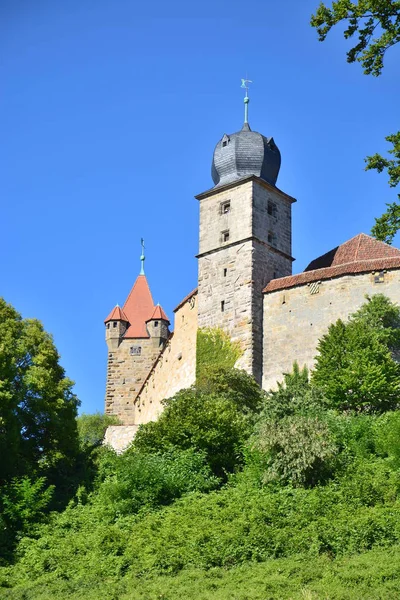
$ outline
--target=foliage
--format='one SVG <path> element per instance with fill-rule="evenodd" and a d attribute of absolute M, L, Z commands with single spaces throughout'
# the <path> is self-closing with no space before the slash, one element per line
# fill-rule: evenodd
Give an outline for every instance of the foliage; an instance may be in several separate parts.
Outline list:
<path fill-rule="evenodd" d="M 398 344 L 398 329 L 392 325 L 394 320 L 398 323 L 399 309 L 381 296 L 375 296 L 359 311 L 355 313 L 347 324 L 340 320 L 330 326 L 327 334 L 323 336 L 318 345 L 315 369 L 312 375 L 312 382 L 322 390 L 331 407 L 341 410 L 362 410 L 380 412 L 393 409 L 397 406 L 400 393 L 400 365 L 393 359 L 390 347 Z"/>
<path fill-rule="evenodd" d="M 43 473 L 48 469 L 52 469 L 62 460 L 67 460 L 76 455 L 78 448 L 77 432 L 75 419 L 78 401 L 72 390 L 72 382 L 66 377 L 63 369 L 59 364 L 59 356 L 50 335 L 46 333 L 39 321 L 24 319 L 9 305 L 0 298 L 0 452 L 2 459 L 0 466 L 0 482 L 8 481 L 16 476 L 29 475 L 39 471 Z"/>
<path fill-rule="evenodd" d="M 228 334 L 221 329 L 217 328 L 206 328 L 197 330 L 196 363 L 196 381 L 201 384 L 203 380 L 207 380 L 209 368 L 213 369 L 217 368 L 228 369 L 233 368 L 237 360 L 242 354 L 241 345 L 237 342 L 232 342 Z"/>
<path fill-rule="evenodd" d="M 17 535 L 28 534 L 34 531 L 35 524 L 43 519 L 43 513 L 49 505 L 54 491 L 54 486 L 46 486 L 46 482 L 44 478 L 40 478 L 32 480 L 26 476 L 20 478 L 16 478 L 7 484 L 3 485 L 0 498 L 0 521 L 1 525 L 0 530 L 0 556 L 6 557 L 10 556 Z"/>
<path fill-rule="evenodd" d="M 270 481 L 275 481 L 296 486 L 313 486 L 331 476 L 335 464 L 335 460 L 338 448 L 326 422 L 317 416 L 307 415 L 296 415 L 274 420 L 264 421 L 259 428 L 258 433 L 253 442 L 253 461 L 255 449 L 261 472 L 261 479 L 264 484 Z"/>
<path fill-rule="evenodd" d="M 192 448 L 203 453 L 214 474 L 219 477 L 225 477 L 225 472 L 231 472 L 242 463 L 241 448 L 250 433 L 250 425 L 249 420 L 232 399 L 223 394 L 207 393 L 192 388 L 179 391 L 173 398 L 164 401 L 164 410 L 156 422 L 151 422 L 140 426 L 135 438 L 134 447 L 143 452 L 169 451 L 171 448 L 186 449 Z"/>
<path fill-rule="evenodd" d="M 208 570 L 189 568 L 172 577 L 165 575 L 155 575 L 144 577 L 122 577 L 93 580 L 89 575 L 73 581 L 60 578 L 44 581 L 27 582 L 13 589 L 0 589 L 0 598 L 11 600 L 53 600 L 57 598 L 67 598 L 71 600 L 143 600 L 185 600 L 192 598 L 203 600 L 304 600 L 336 599 L 357 600 L 363 599 L 376 600 L 398 600 L 398 573 L 400 569 L 400 548 L 396 546 L 389 549 L 375 549 L 362 554 L 333 560 L 325 555 L 311 559 L 305 556 L 269 560 L 261 563 L 249 563 L 230 569 L 216 567 Z"/>
<path fill-rule="evenodd" d="M 326 406 L 326 401 L 319 389 L 311 385 L 309 379 L 309 372 L 305 365 L 301 370 L 296 360 L 293 365 L 292 373 L 284 373 L 282 382 L 277 382 L 277 390 L 271 390 L 267 393 L 263 411 L 261 416 L 263 420 L 279 419 L 290 415 L 319 411 Z"/>
<path fill-rule="evenodd" d="M 315 14 L 311 18 L 311 25 L 317 29 L 320 41 L 324 41 L 327 35 L 333 26 L 343 21 L 348 23 L 343 35 L 347 40 L 358 33 L 358 43 L 350 49 L 346 56 L 349 63 L 357 61 L 361 63 L 364 69 L 364 73 L 379 76 L 383 68 L 383 59 L 387 50 L 400 41 L 400 2 L 395 0 L 358 0 L 354 2 L 347 0 L 337 0 L 332 2 L 332 8 L 328 8 L 324 3 L 320 4 Z"/>
<path fill-rule="evenodd" d="M 226 398 L 234 403 L 239 411 L 251 417 L 257 414 L 261 410 L 266 397 L 265 392 L 260 388 L 255 379 L 243 370 L 232 368 L 226 368 L 218 366 L 210 366 L 207 370 L 207 376 L 196 382 L 196 390 L 204 395 L 213 394 Z"/>
<path fill-rule="evenodd" d="M 174 500 L 189 492 L 198 491 L 206 492 L 216 487 L 219 481 L 213 477 L 207 464 L 204 455 L 191 449 L 183 450 L 172 450 L 163 454 L 145 454 L 132 449 L 119 456 L 109 450 L 100 462 L 99 477 L 102 481 L 93 500 L 107 520 L 114 520 L 122 516 L 135 514 L 144 508 L 153 508 L 169 504 Z"/>
<path fill-rule="evenodd" d="M 400 132 L 387 136 L 386 140 L 391 143 L 393 147 L 388 151 L 395 158 L 386 158 L 379 154 L 375 154 L 366 158 L 366 170 L 375 170 L 379 173 L 386 171 L 389 176 L 389 187 L 396 187 L 400 182 Z M 381 217 L 377 218 L 371 232 L 376 238 L 387 243 L 391 244 L 395 235 L 400 228 L 400 202 L 394 202 L 387 205 L 387 210 Z M 398 197 L 400 201 L 400 193 Z"/>
<path fill-rule="evenodd" d="M 77 425 L 80 447 L 83 449 L 90 448 L 94 448 L 100 445 L 104 438 L 105 432 L 108 426 L 121 424 L 118 417 L 114 415 L 108 415 L 97 412 L 93 414 L 81 414 L 77 419 Z"/>
<path fill-rule="evenodd" d="M 311 25 L 317 29 L 320 41 L 324 41 L 331 28 L 342 22 L 347 22 L 347 27 L 344 32 L 344 36 L 347 40 L 357 33 L 360 41 L 347 52 L 347 60 L 351 63 L 357 61 L 361 63 L 364 69 L 364 73 L 378 76 L 382 74 L 384 56 L 387 50 L 400 41 L 400 2 L 395 0 L 358 0 L 354 2 L 347 0 L 337 0 L 332 2 L 332 8 L 328 8 L 324 3 L 320 4 L 315 14 L 311 19 Z M 396 187 L 400 180 L 400 131 L 385 138 L 394 146 L 389 152 L 395 159 L 388 159 L 379 154 L 375 154 L 366 158 L 366 170 L 376 170 L 379 174 L 386 169 L 389 176 L 389 187 Z M 400 205 L 397 201 L 386 205 L 388 210 L 377 218 L 371 232 L 376 238 L 390 244 L 400 228 Z"/>

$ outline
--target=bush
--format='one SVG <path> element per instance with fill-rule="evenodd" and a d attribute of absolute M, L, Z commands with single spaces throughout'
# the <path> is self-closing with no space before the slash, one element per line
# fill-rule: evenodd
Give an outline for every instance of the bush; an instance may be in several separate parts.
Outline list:
<path fill-rule="evenodd" d="M 399 350 L 399 335 L 400 309 L 383 296 L 378 295 L 368 299 L 366 304 L 345 324 L 341 319 L 329 327 L 328 332 L 319 342 L 315 368 L 312 374 L 312 383 L 322 390 L 331 407 L 341 410 L 350 410 L 372 412 L 383 412 L 397 407 L 400 394 L 400 365 L 393 357 Z"/>
<path fill-rule="evenodd" d="M 156 422 L 151 422 L 140 426 L 135 438 L 134 446 L 137 450 L 147 453 L 168 451 L 172 448 L 184 450 L 192 448 L 203 453 L 214 475 L 221 478 L 225 478 L 227 472 L 232 472 L 243 463 L 242 447 L 245 440 L 249 437 L 251 430 L 249 420 L 243 412 L 238 409 L 235 402 L 225 396 L 199 392 L 193 388 L 180 391 L 172 398 L 164 402 L 165 408 Z"/>
<path fill-rule="evenodd" d="M 189 492 L 198 491 L 206 492 L 218 486 L 218 481 L 211 473 L 206 463 L 204 455 L 192 449 L 182 450 L 172 450 L 164 454 L 145 454 L 132 449 L 119 456 L 109 450 L 103 457 L 99 467 L 99 483 L 93 501 L 108 520 L 114 520 L 122 516 L 135 514 L 144 508 L 148 509 L 170 504 L 174 500 Z"/>
<path fill-rule="evenodd" d="M 326 422 L 316 416 L 297 415 L 283 418 L 279 420 L 272 420 L 264 421 L 259 427 L 257 436 L 253 439 L 252 450 L 249 459 L 258 462 L 262 482 L 267 483 L 271 481 L 275 481 L 296 486 L 312 486 L 327 479 L 334 472 L 338 448 Z"/>

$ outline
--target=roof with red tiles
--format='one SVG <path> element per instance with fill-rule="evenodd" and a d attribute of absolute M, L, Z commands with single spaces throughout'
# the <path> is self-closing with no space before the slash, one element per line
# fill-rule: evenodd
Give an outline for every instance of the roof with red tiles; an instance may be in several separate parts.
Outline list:
<path fill-rule="evenodd" d="M 302 273 L 277 279 L 270 281 L 263 291 L 267 293 L 306 284 L 316 281 L 329 279 L 348 274 L 356 274 L 367 272 L 400 268 L 400 250 L 377 240 L 365 234 L 361 233 L 343 244 L 312 261 Z"/>
<path fill-rule="evenodd" d="M 198 290 L 197 286 L 191 293 L 184 297 L 184 298 L 173 310 L 173 312 L 175 312 L 181 308 L 184 304 L 194 296 L 197 294 Z"/>
<path fill-rule="evenodd" d="M 153 313 L 149 319 L 147 319 L 147 321 L 157 319 L 161 319 L 167 321 L 169 324 L 170 322 L 166 314 L 160 305 L 158 304 L 155 308 Z"/>
<path fill-rule="evenodd" d="M 117 321 L 118 320 L 128 322 L 128 318 L 127 317 L 123 311 L 119 306 L 118 303 L 105 320 L 104 323 L 106 323 L 113 320 Z"/>
<path fill-rule="evenodd" d="M 139 275 L 136 280 L 123 307 L 123 311 L 127 315 L 130 325 L 124 335 L 125 338 L 149 338 L 146 326 L 146 321 L 151 318 L 155 308 L 150 289 L 145 275 Z"/>

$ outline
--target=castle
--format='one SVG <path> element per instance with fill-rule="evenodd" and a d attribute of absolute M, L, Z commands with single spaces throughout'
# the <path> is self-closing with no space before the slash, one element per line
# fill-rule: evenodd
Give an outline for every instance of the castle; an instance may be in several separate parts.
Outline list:
<path fill-rule="evenodd" d="M 162 400 L 195 382 L 197 328 L 220 327 L 242 346 L 243 353 L 236 365 L 251 374 L 264 389 L 271 389 L 291 367 L 295 360 L 312 368 L 318 340 L 338 318 L 345 319 L 362 305 L 367 294 L 383 293 L 395 302 L 400 303 L 400 251 L 362 233 L 311 262 L 303 273 L 292 275 L 291 207 L 296 200 L 276 187 L 281 161 L 280 152 L 273 139 L 251 130 L 248 120 L 248 98 L 246 89 L 244 125 L 237 133 L 225 134 L 215 147 L 212 163 L 213 187 L 196 196 L 200 207 L 198 273 L 198 287 L 186 296 L 175 308 L 174 332 L 169 332 L 170 321 L 161 306 L 155 306 L 144 270 L 144 256 L 142 251 L 142 268 L 122 309 L 117 305 L 105 320 L 108 355 L 105 413 L 119 416 L 122 425 L 108 427 L 105 441 L 118 450 L 124 449 L 133 438 L 139 424 L 156 419 L 162 409 Z"/>

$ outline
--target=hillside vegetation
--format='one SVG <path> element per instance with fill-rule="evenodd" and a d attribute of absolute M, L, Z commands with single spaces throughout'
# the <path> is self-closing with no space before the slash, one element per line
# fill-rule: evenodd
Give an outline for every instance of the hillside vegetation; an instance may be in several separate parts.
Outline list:
<path fill-rule="evenodd" d="M 47 600 L 55 598 L 176 600 L 185 598 L 226 600 L 399 598 L 400 590 L 400 409 L 400 368 L 395 359 L 400 349 L 400 310 L 379 294 L 367 300 L 364 306 L 345 323 L 337 321 L 320 342 L 315 370 L 311 374 L 296 364 L 274 391 L 263 393 L 249 375 L 232 367 L 239 352 L 220 331 L 202 332 L 197 367 L 197 385 L 165 401 L 165 409 L 158 421 L 141 426 L 133 445 L 121 456 L 99 444 L 108 421 L 99 415 L 78 418 L 79 448 L 75 481 L 64 493 L 64 504 L 52 505 L 54 490 L 44 475 L 11 478 L 2 488 L 3 529 L 10 534 L 0 571 L 0 598 Z"/>

